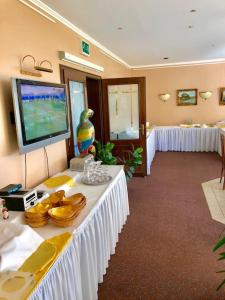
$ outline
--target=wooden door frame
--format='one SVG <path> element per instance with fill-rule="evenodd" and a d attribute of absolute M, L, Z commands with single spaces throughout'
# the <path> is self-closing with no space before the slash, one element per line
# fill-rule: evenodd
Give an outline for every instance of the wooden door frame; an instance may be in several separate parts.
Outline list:
<path fill-rule="evenodd" d="M 65 72 L 76 72 L 77 77 L 76 81 L 85 84 L 85 93 L 87 92 L 86 89 L 86 80 L 89 78 L 95 80 L 97 80 L 101 90 L 101 80 L 102 78 L 100 76 L 76 69 L 75 68 L 60 64 L 59 63 L 60 73 L 60 78 L 61 82 L 67 85 L 67 91 L 69 106 L 70 124 L 71 136 L 70 138 L 66 140 L 67 161 L 69 167 L 70 156 L 71 142 L 72 144 L 74 143 L 73 138 L 73 130 L 71 114 L 71 101 L 70 94 L 68 86 L 68 82 L 66 82 L 65 76 Z M 99 97 L 102 97 L 102 95 L 99 95 Z"/>
<path fill-rule="evenodd" d="M 110 140 L 110 133 L 109 116 L 108 93 L 106 86 L 112 84 L 111 82 L 113 79 L 113 85 L 129 84 L 128 83 L 127 84 L 128 80 L 130 85 L 131 84 L 138 84 L 139 88 L 140 97 L 141 101 L 139 103 L 139 119 L 144 121 L 143 122 L 144 130 L 144 135 L 146 139 L 146 78 L 144 77 L 128 77 L 126 78 L 115 78 L 103 79 L 104 82 L 102 92 L 104 101 L 103 104 L 103 108 L 104 130 L 104 143 L 109 142 Z M 142 145 L 143 149 L 143 159 L 145 167 L 144 174 L 145 177 L 147 174 L 147 157 L 146 140 L 145 140 Z M 111 142 L 119 146 L 124 144 L 124 140 L 112 140 Z M 133 140 L 126 140 L 126 143 L 128 143 L 132 144 Z M 137 173 L 136 175 L 139 176 L 143 176 Z M 140 128 L 139 130 L 139 134 L 141 132 Z"/>

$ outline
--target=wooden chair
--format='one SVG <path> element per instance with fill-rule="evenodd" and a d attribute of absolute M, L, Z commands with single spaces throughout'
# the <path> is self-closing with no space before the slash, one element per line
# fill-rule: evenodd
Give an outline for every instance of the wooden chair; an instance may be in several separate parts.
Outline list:
<path fill-rule="evenodd" d="M 222 167 L 221 172 L 220 183 L 222 182 L 222 178 L 224 177 L 223 188 L 224 191 L 225 187 L 225 147 L 224 149 L 225 145 L 225 136 L 221 134 L 220 136 L 221 144 L 221 152 L 222 158 L 221 156 Z"/>

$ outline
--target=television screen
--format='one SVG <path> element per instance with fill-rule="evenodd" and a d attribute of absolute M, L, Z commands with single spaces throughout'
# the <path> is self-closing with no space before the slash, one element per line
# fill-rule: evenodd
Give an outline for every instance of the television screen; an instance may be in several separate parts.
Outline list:
<path fill-rule="evenodd" d="M 69 128 L 68 118 L 66 86 L 62 84 L 58 84 L 18 79 L 12 79 L 14 104 L 14 108 L 16 119 L 18 141 L 21 154 L 47 145 L 69 137 L 70 133 Z"/>

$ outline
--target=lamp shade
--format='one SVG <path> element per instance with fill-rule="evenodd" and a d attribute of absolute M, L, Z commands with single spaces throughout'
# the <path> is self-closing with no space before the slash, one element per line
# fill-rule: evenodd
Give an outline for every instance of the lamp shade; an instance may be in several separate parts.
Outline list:
<path fill-rule="evenodd" d="M 203 99 L 205 100 L 209 99 L 212 95 L 213 93 L 210 91 L 201 91 L 203 92 L 199 92 L 199 96 Z"/>
<path fill-rule="evenodd" d="M 163 94 L 160 94 L 159 96 L 160 100 L 164 101 L 165 102 L 169 100 L 171 96 L 171 94 L 167 93 Z"/>

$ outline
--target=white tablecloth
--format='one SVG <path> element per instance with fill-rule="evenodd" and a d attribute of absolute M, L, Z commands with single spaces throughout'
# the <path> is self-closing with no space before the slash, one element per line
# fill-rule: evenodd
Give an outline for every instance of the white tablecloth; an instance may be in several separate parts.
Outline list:
<path fill-rule="evenodd" d="M 65 173 L 76 178 L 77 183 L 75 187 L 67 191 L 67 196 L 77 192 L 81 192 L 85 194 L 87 198 L 87 204 L 78 217 L 74 226 L 67 228 L 57 228 L 50 224 L 44 227 L 35 230 L 45 239 L 64 232 L 69 231 L 73 233 L 73 239 L 70 244 L 57 260 L 51 269 L 46 275 L 29 299 L 32 300 L 97 300 L 98 283 L 103 282 L 103 276 L 106 272 L 110 255 L 115 253 L 115 249 L 118 239 L 118 235 L 126 221 L 129 212 L 129 208 L 126 179 L 122 166 L 108 166 L 109 173 L 114 179 L 108 184 L 97 186 L 89 186 L 83 185 L 80 181 L 80 175 L 74 172 L 66 171 Z M 15 218 L 15 222 L 18 222 L 19 218 Z"/>
<path fill-rule="evenodd" d="M 154 158 L 155 154 L 155 130 L 153 129 L 149 132 L 148 133 L 146 142 L 147 156 L 147 175 L 150 175 L 151 164 Z"/>
<path fill-rule="evenodd" d="M 183 128 L 176 126 L 159 126 L 155 128 L 156 150 L 161 151 L 182 151 L 205 152 L 214 152 L 214 151 L 218 152 L 219 138 L 219 129 L 214 127 L 202 128 Z"/>

